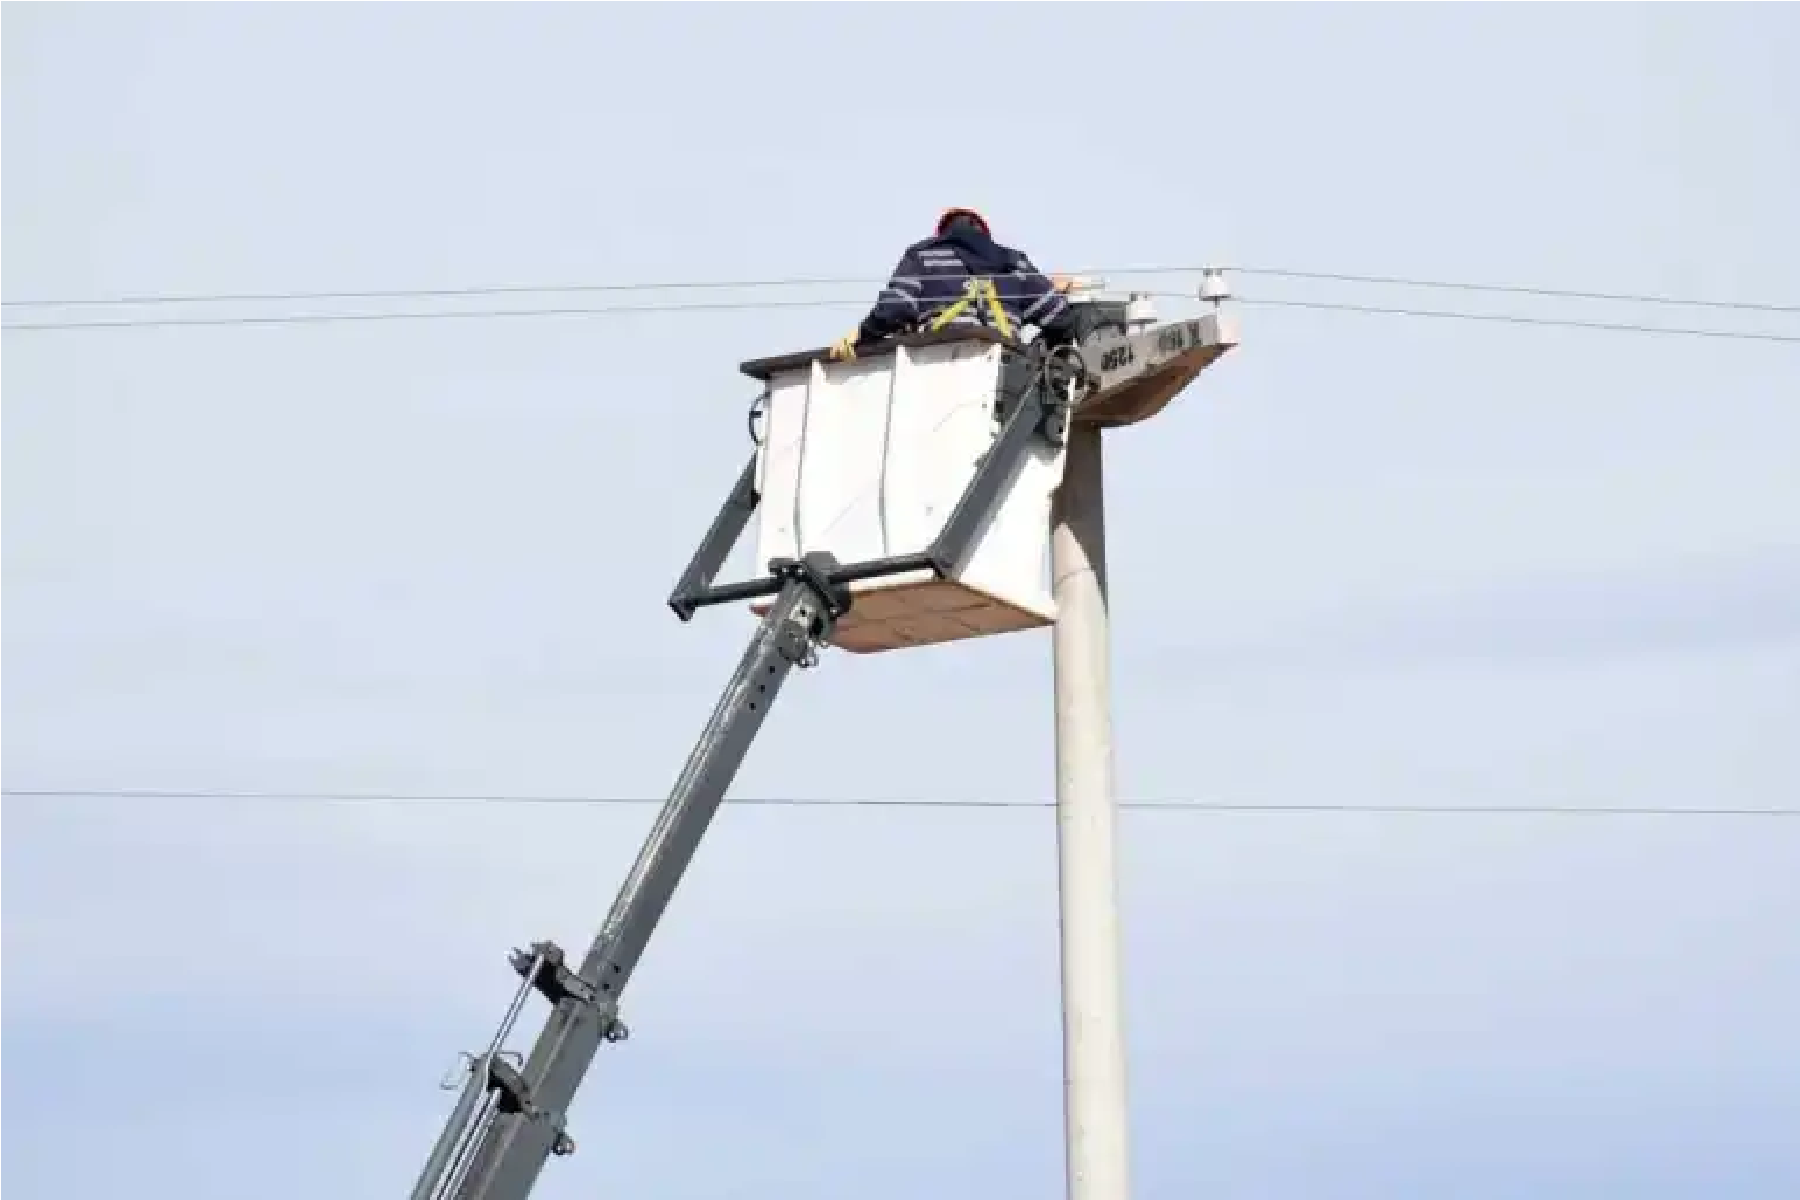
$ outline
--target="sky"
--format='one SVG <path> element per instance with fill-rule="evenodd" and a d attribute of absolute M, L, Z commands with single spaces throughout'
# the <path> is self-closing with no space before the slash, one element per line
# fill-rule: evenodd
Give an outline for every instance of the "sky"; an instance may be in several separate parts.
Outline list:
<path fill-rule="evenodd" d="M 1329 284 L 1251 273 L 1281 269 L 1799 304 L 1800 17 L 1772 6 L 848 6 L 160 6 L 8 5 L 4 20 L 5 300 L 880 276 L 947 204 L 973 204 L 1047 269 L 1234 264 L 1242 345 L 1156 421 L 1107 437 L 1117 786 L 1122 798 L 1254 805 L 1772 807 L 1800 802 L 1800 345 L 1255 305 L 1269 298 L 1800 334 L 1794 316 Z M 286 793 L 301 799 L 13 797 L 4 800 L 4 1180 L 12 1200 L 128 1194 L 141 1200 L 379 1200 L 408 1190 L 451 1104 L 440 1076 L 486 1040 L 514 985 L 503 952 L 541 936 L 585 946 L 655 812 L 652 806 L 324 802 L 328 794 L 662 797 L 753 628 L 742 611 L 675 622 L 662 602 L 745 456 L 743 360 L 825 344 L 854 322 L 874 282 L 831 307 L 4 333 L 4 779 L 7 789 Z M 1134 1193 L 1146 1199 L 1584 1198 L 1770 1200 L 1800 1192 L 1800 819 L 1126 810 L 1120 822 Z M 580 1151 L 547 1167 L 539 1198 L 1054 1196 L 1062 1186 L 1054 830 L 1048 810 L 726 807 L 626 997 L 633 1040 L 604 1051 L 571 1116 Z M 1043 801 L 1052 793 L 1049 635 L 1043 631 L 898 655 L 832 656 L 785 691 L 735 789 L 740 797 Z M 180 316 L 388 311 L 431 301 L 188 306 Z M 7 322 L 170 316 L 171 309 L 7 309 Z M 460 301 L 463 308 L 596 306 L 618 294 Z"/>

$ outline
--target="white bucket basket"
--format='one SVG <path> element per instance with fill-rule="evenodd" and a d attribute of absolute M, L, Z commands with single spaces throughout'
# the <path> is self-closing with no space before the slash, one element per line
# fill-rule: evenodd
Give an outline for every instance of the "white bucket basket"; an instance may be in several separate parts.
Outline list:
<path fill-rule="evenodd" d="M 1002 428 L 997 407 L 1002 376 L 1002 347 L 989 338 L 907 345 L 847 363 L 829 363 L 811 355 L 746 364 L 745 372 L 767 380 L 769 392 L 755 468 L 758 495 L 757 565 L 825 550 L 844 565 L 926 551 L 942 528 Z M 925 570 L 852 584 L 853 605 L 830 639 L 846 651 L 870 652 L 947 642 L 1050 625 L 1056 617 L 1048 579 L 1048 533 L 1051 501 L 1063 473 L 1064 449 L 1036 441 L 1001 493 L 963 563 L 945 580 Z"/>

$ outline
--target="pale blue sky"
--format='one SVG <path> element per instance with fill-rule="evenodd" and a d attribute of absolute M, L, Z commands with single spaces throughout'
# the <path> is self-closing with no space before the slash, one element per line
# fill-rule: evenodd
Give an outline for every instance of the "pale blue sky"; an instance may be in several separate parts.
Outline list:
<path fill-rule="evenodd" d="M 1621 6 L 661 7 L 9 5 L 4 25 L 5 298 L 880 274 L 946 203 L 975 203 L 1047 268 L 1213 262 L 1794 302 L 1800 297 L 1800 23 L 1788 9 Z M 855 309 L 5 334 L 6 786 L 662 795 L 751 628 L 741 613 L 676 624 L 661 601 L 744 455 L 740 359 L 823 343 L 856 317 Z M 1244 307 L 1244 346 L 1162 420 L 1110 440 L 1119 786 L 1126 796 L 1282 804 L 1766 806 L 1800 802 L 1800 347 Z M 1128 813 L 1123 826 L 1137 1194 L 1243 1200 L 1561 1196 L 1770 1200 L 1800 1192 L 1800 821 Z M 585 943 L 653 810 L 10 799 L 5 803 L 5 1184 L 13 1200 L 395 1198 L 409 1187 L 449 1102 L 432 1087 L 456 1050 L 478 1046 L 511 989 L 503 950 L 539 935 Z M 574 1114 L 580 1153 L 549 1168 L 538 1195 L 888 1200 L 1060 1194 L 1053 830 L 1047 812 L 727 809 L 633 989 L 630 1044 L 606 1051 Z M 741 795 L 1045 798 L 1051 789 L 1048 637 L 1026 635 L 920 654 L 833 659 L 789 690 L 741 780 Z M 1303 286 L 1240 276 L 1241 293 L 1799 332 L 1792 318 Z M 952 133 L 933 121 L 961 95 L 998 107 Z"/>

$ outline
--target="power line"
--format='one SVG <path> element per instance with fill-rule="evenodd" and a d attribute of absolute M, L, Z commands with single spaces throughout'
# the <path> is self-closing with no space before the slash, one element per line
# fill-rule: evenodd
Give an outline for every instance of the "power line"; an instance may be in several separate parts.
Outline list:
<path fill-rule="evenodd" d="M 836 286 L 878 286 L 886 280 L 860 277 L 793 277 L 743 280 L 685 280 L 549 285 L 515 284 L 307 292 L 148 294 L 81 299 L 5 301 L 4 307 L 91 307 L 234 303 L 287 303 L 329 301 L 480 298 L 513 295 L 624 293 L 644 291 L 733 290 Z"/>
<path fill-rule="evenodd" d="M 692 302 L 661 304 L 626 304 L 526 309 L 478 309 L 357 313 L 316 313 L 203 317 L 135 318 L 92 321 L 54 321 L 4 324 L 5 331 L 31 331 L 173 327 L 283 325 L 455 319 L 542 319 L 560 317 L 672 313 L 749 311 L 788 308 L 867 307 L 868 297 L 822 299 Z"/>
<path fill-rule="evenodd" d="M 1800 335 L 1779 334 L 1745 330 L 1725 330 L 1593 321 L 1580 319 L 1535 317 L 1516 314 L 1471 312 L 1445 309 L 1417 309 L 1347 303 L 1274 298 L 1245 298 L 1236 301 L 1249 306 L 1281 307 L 1419 318 L 1438 318 L 1520 325 L 1734 340 L 1751 340 L 1784 343 L 1800 343 Z M 1173 298 L 1181 294 L 1155 293 L 1160 298 Z"/>
<path fill-rule="evenodd" d="M 533 309 L 476 309 L 359 313 L 317 313 L 205 317 L 127 318 L 115 320 L 7 323 L 3 328 L 8 332 L 102 329 L 314 324 L 459 319 L 544 319 L 562 317 L 600 317 L 624 315 L 748 311 L 790 308 L 867 307 L 867 297 L 761 300 L 600 305 Z M 1261 297 L 1240 297 L 1236 302 L 1251 306 L 1289 307 L 1418 318 L 1445 318 L 1513 324 L 1718 339 L 1800 343 L 1800 335 L 1605 322 L 1438 309 L 1420 309 Z M 1157 298 L 1193 299 L 1181 293 L 1151 292 Z"/>
<path fill-rule="evenodd" d="M 1652 293 L 1632 293 L 1576 290 L 1530 285 L 1521 285 L 1308 271 L 1279 268 L 1234 268 L 1241 275 L 1294 280 L 1351 283 L 1366 285 L 1469 292 L 1658 306 L 1682 307 L 1800 315 L 1800 304 L 1790 304 L 1683 297 Z"/>
<path fill-rule="evenodd" d="M 473 285 L 455 287 L 244 293 L 146 293 L 72 299 L 4 300 L 4 307 L 102 307 L 223 303 L 286 303 L 332 301 L 476 298 L 509 295 L 579 294 L 698 290 L 740 290 L 836 286 L 878 286 L 886 280 L 867 276 L 783 277 L 736 280 L 677 280 L 606 283 Z M 1674 296 L 1667 294 L 1585 290 L 1530 285 L 1302 270 L 1279 267 L 1227 266 L 1217 268 L 1248 277 L 1499 294 L 1617 303 L 1789 314 L 1800 314 L 1800 304 L 1775 303 Z M 1167 265 L 1130 267 L 1080 267 L 1069 273 L 1080 275 L 1129 276 L 1199 274 L 1214 267 Z"/>
<path fill-rule="evenodd" d="M 584 807 L 660 805 L 664 797 L 617 795 L 355 792 L 142 789 L 5 789 L 0 795 L 12 798 L 80 800 L 202 801 L 441 806 L 460 805 L 524 805 Z M 1118 807 L 1139 811 L 1234 814 L 1337 814 L 1469 816 L 1800 817 L 1800 807 L 1696 807 L 1571 805 L 1435 805 L 1319 803 L 1254 803 L 1177 798 L 1161 800 L 1122 800 Z M 942 810 L 1053 809 L 1055 801 L 951 798 L 909 798 L 761 796 L 727 799 L 726 804 L 749 807 Z"/>

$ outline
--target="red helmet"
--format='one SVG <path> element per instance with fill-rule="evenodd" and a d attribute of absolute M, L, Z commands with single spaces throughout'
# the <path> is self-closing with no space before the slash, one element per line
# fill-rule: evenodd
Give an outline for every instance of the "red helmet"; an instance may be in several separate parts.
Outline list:
<path fill-rule="evenodd" d="M 980 227 L 983 233 L 991 237 L 991 231 L 985 218 L 978 212 L 970 208 L 954 207 L 944 210 L 937 223 L 936 232 L 941 237 L 954 219 L 961 217 L 967 217 Z"/>

